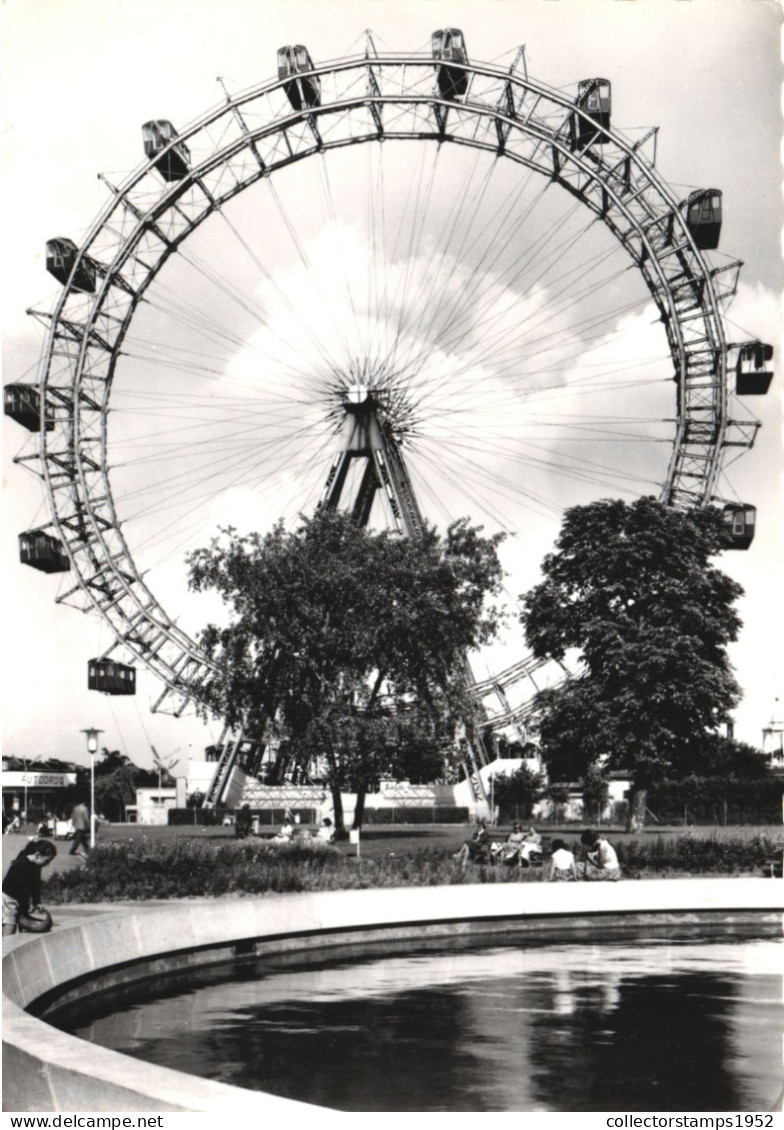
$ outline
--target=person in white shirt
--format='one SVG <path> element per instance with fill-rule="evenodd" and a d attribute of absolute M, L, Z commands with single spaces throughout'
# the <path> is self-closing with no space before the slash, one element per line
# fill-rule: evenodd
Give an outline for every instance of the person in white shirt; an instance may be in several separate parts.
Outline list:
<path fill-rule="evenodd" d="M 287 815 L 279 832 L 272 838 L 271 842 L 276 843 L 292 843 L 294 836 L 294 827 Z"/>
<path fill-rule="evenodd" d="M 316 838 L 321 841 L 328 843 L 330 843 L 334 840 L 335 834 L 335 830 L 332 825 L 332 821 L 329 817 L 325 817 L 322 826 L 316 834 Z"/>
<path fill-rule="evenodd" d="M 617 855 L 614 849 L 602 834 L 586 830 L 581 837 L 581 843 L 587 847 L 587 859 L 584 877 L 590 880 L 617 881 L 622 877 Z"/>
<path fill-rule="evenodd" d="M 548 876 L 548 881 L 573 881 L 577 879 L 577 872 L 574 854 L 566 848 L 564 841 L 560 839 L 554 839 L 551 846 L 550 869 Z"/>

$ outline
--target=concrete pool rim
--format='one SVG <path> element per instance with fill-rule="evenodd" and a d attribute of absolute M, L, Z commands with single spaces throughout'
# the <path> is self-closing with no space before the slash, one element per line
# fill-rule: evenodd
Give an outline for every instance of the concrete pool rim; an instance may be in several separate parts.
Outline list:
<path fill-rule="evenodd" d="M 337 891 L 255 898 L 197 899 L 159 905 L 109 907 L 80 917 L 76 908 L 74 921 L 45 936 L 23 935 L 3 940 L 3 1002 L 4 1111 L 236 1111 L 276 1114 L 317 1111 L 313 1106 L 188 1075 L 116 1053 L 60 1032 L 34 1015 L 54 1000 L 76 999 L 86 983 L 118 984 L 157 972 L 268 952 L 287 952 L 368 942 L 454 937 L 522 929 L 535 932 L 554 923 L 564 935 L 584 936 L 592 921 L 622 927 L 645 925 L 654 915 L 659 924 L 764 921 L 780 927 L 784 903 L 784 883 L 777 879 L 724 879 L 651 880 L 610 884 L 495 884 Z"/>

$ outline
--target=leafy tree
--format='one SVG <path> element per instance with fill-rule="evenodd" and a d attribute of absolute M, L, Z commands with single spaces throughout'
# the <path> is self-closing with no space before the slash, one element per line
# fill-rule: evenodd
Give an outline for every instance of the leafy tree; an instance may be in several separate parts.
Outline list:
<path fill-rule="evenodd" d="M 129 763 L 116 769 L 110 773 L 95 778 L 95 793 L 96 811 L 113 821 L 122 820 L 125 814 L 125 805 L 135 803 L 136 789 L 134 767 Z"/>
<path fill-rule="evenodd" d="M 495 775 L 493 788 L 494 800 L 501 812 L 501 820 L 509 819 L 514 811 L 515 818 L 524 819 L 530 818 L 534 804 L 543 795 L 545 784 L 544 776 L 522 765 L 511 775 Z"/>
<path fill-rule="evenodd" d="M 606 777 L 606 773 L 600 765 L 596 763 L 589 765 L 582 780 L 582 792 L 584 811 L 586 820 L 599 822 L 607 802 L 609 794 L 609 786 Z"/>
<path fill-rule="evenodd" d="M 726 545 L 722 517 L 712 508 L 681 512 L 647 497 L 630 504 L 609 500 L 567 510 L 556 548 L 543 562 L 544 580 L 524 596 L 521 617 L 529 644 L 537 656 L 562 659 L 570 649 L 579 649 L 582 661 L 581 673 L 561 688 L 544 691 L 540 697 L 542 743 L 550 773 L 569 779 L 583 778 L 591 766 L 631 771 L 633 786 L 631 825 L 639 827 L 645 812 L 645 789 L 655 780 L 700 770 L 715 745 L 717 732 L 740 697 L 725 649 L 737 636 L 741 623 L 733 605 L 742 592 L 739 585 L 716 568 L 710 559 Z"/>
<path fill-rule="evenodd" d="M 95 795 L 96 811 L 105 815 L 112 821 L 124 820 L 125 806 L 135 802 L 136 790 L 141 787 L 151 787 L 157 785 L 158 781 L 157 773 L 138 766 L 129 757 L 118 750 L 109 750 L 105 746 L 95 764 Z"/>
<path fill-rule="evenodd" d="M 708 742 L 705 759 L 700 771 L 705 775 L 759 779 L 769 776 L 769 769 L 764 753 L 750 744 L 720 735 L 715 735 L 712 741 Z"/>
<path fill-rule="evenodd" d="M 217 670 L 205 693 L 201 708 L 251 732 L 281 737 L 300 767 L 324 760 L 335 805 L 336 826 L 342 831 L 341 789 L 352 786 L 361 793 L 377 779 L 392 747 L 401 745 L 406 710 L 409 725 L 415 721 L 419 736 L 442 747 L 452 741 L 457 727 L 473 707 L 466 692 L 465 653 L 491 639 L 501 614 L 489 599 L 500 591 L 501 570 L 497 555 L 498 538 L 485 538 L 465 521 L 454 522 L 443 537 L 430 528 L 417 540 L 365 530 L 348 515 L 321 510 L 288 533 L 280 523 L 270 533 L 240 536 L 231 528 L 189 558 L 189 584 L 196 591 L 215 590 L 229 610 L 228 626 L 209 625 L 200 637 Z M 400 756 L 390 762 L 400 772 Z"/>

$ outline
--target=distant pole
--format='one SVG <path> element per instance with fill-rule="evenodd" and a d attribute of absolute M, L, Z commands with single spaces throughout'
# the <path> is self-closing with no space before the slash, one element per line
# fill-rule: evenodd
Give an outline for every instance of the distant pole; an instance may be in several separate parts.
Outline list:
<path fill-rule="evenodd" d="M 98 735 L 104 732 L 93 728 L 89 728 L 82 731 L 87 736 L 87 747 L 90 759 L 90 849 L 95 848 L 95 775 L 94 771 L 95 761 L 95 755 L 98 749 Z"/>

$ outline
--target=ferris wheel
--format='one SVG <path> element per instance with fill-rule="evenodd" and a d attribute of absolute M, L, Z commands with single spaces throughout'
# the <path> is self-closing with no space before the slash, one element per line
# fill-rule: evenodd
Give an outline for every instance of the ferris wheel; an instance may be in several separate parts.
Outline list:
<path fill-rule="evenodd" d="M 770 384 L 772 348 L 759 341 L 729 342 L 722 310 L 735 293 L 741 264 L 718 254 L 722 196 L 714 187 L 676 194 L 656 171 L 656 128 L 627 137 L 612 127 L 612 85 L 596 76 L 559 91 L 529 77 L 522 47 L 506 68 L 470 60 L 459 29 L 441 29 L 425 54 L 379 54 L 369 32 L 362 54 L 318 64 L 301 44 L 279 49 L 277 78 L 233 94 L 187 126 L 159 118 L 142 126 L 145 161 L 119 184 L 105 179 L 110 199 L 81 243 L 58 237 L 47 243 L 47 267 L 62 288 L 49 307 L 30 311 L 47 329 L 38 385 L 6 385 L 4 410 L 31 433 L 31 444 L 16 459 L 41 477 L 48 502 L 49 522 L 19 536 L 22 562 L 65 578 L 58 601 L 99 615 L 111 631 L 111 645 L 89 665 L 89 686 L 113 694 L 134 694 L 137 663 L 149 668 L 163 687 L 152 708 L 181 715 L 211 676 L 211 664 L 154 584 L 161 561 L 201 545 L 238 502 L 268 524 L 323 502 L 414 535 L 424 522 L 460 515 L 516 531 L 542 517 L 556 520 L 565 505 L 618 493 L 655 495 L 676 508 L 721 504 L 737 548 L 752 542 L 755 508 L 722 496 L 725 456 L 751 447 L 759 424 L 730 399 L 763 394 Z M 477 695 L 496 693 L 533 675 L 535 661 L 525 660 L 477 686 Z M 523 714 L 506 703 L 498 724 Z"/>

